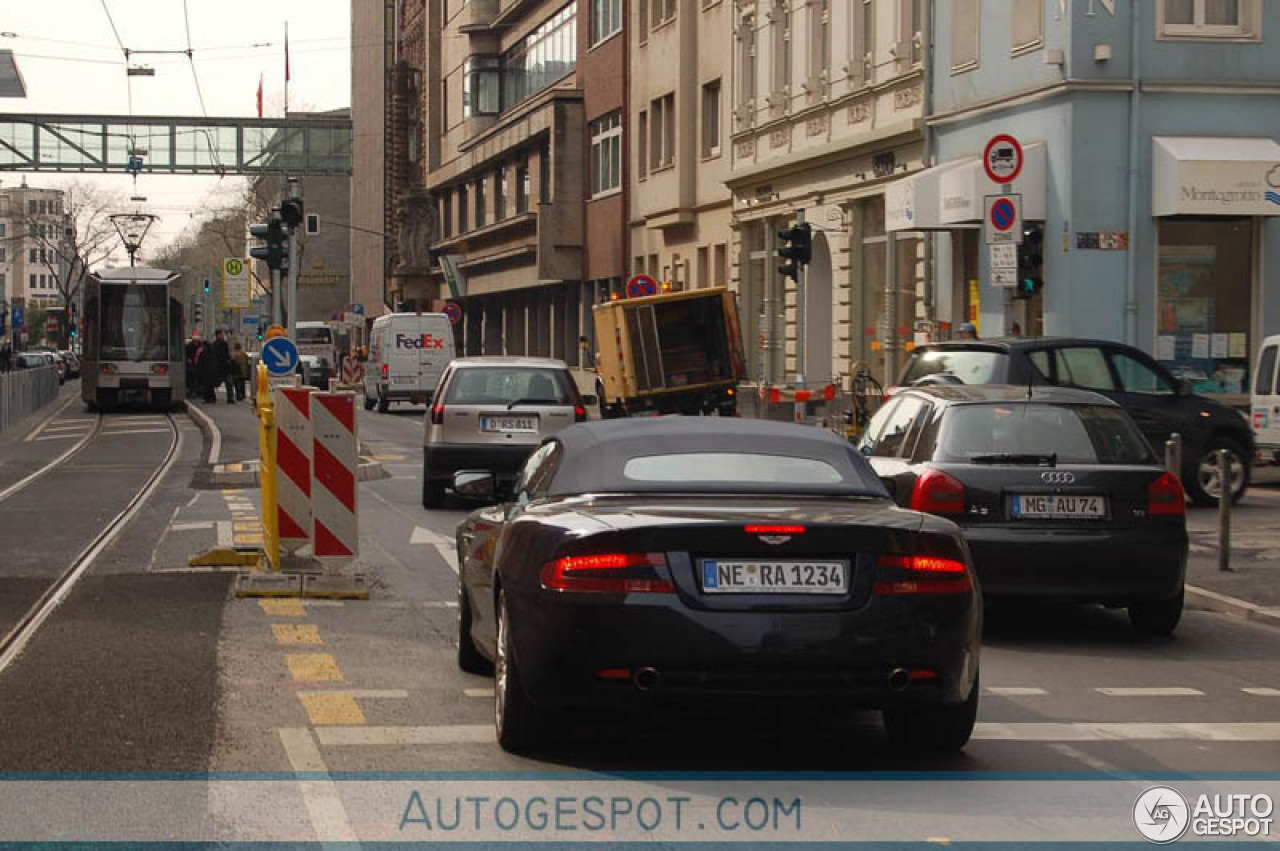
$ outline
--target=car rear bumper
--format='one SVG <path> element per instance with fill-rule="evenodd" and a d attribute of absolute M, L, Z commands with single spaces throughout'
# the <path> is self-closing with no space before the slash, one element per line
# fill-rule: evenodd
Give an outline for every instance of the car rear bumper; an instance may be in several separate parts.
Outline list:
<path fill-rule="evenodd" d="M 424 463 L 432 480 L 450 479 L 455 472 L 462 470 L 473 470 L 490 471 L 501 484 L 510 484 L 529 455 L 538 448 L 536 444 L 511 445 L 496 444 L 492 445 L 437 444 L 424 446 Z"/>
<path fill-rule="evenodd" d="M 1068 530 L 1020 529 L 1007 526 L 962 527 L 971 552 L 982 592 L 989 597 L 1011 596 L 1122 605 L 1138 600 L 1167 598 L 1179 592 L 1185 577 L 1188 540 L 1184 527 L 1164 525 L 1145 529 L 1129 530 L 1103 527 L 1091 530 Z"/>
<path fill-rule="evenodd" d="M 632 594 L 621 604 L 615 595 L 573 595 L 537 590 L 509 596 L 515 652 L 526 692 L 538 705 L 585 709 L 626 709 L 659 703 L 693 705 L 709 702 L 790 700 L 795 698 L 873 708 L 915 704 L 959 703 L 967 697 L 977 671 L 981 629 L 981 603 L 969 595 L 919 607 L 901 599 L 878 599 L 857 610 L 837 612 L 692 611 L 674 595 Z M 927 679 L 919 675 L 900 690 L 890 688 L 890 674 L 897 669 L 932 673 Z M 633 674 L 651 668 L 657 679 L 648 690 L 637 686 Z M 601 678 L 599 671 L 631 671 L 633 678 Z"/>
<path fill-rule="evenodd" d="M 434 391 L 416 387 L 388 385 L 380 385 L 380 395 L 389 400 L 408 400 L 418 403 L 430 402 Z"/>

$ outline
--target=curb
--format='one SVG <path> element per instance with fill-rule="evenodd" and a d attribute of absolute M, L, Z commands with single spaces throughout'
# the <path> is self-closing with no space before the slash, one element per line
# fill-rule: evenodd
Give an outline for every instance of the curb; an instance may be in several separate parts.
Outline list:
<path fill-rule="evenodd" d="M 211 488 L 254 486 L 260 484 L 259 471 L 255 466 L 243 470 L 243 466 L 252 462 L 243 462 L 239 463 L 215 465 L 210 473 L 208 481 Z M 359 463 L 357 481 L 369 481 L 385 479 L 392 477 L 385 469 L 381 462 L 371 460 L 362 457 Z"/>
<path fill-rule="evenodd" d="M 211 467 L 217 464 L 221 451 L 221 432 L 211 417 L 194 404 L 186 403 L 185 410 L 201 431 L 210 441 L 210 449 L 207 457 L 206 464 Z"/>
<path fill-rule="evenodd" d="M 1203 610 L 1229 615 L 1253 622 L 1273 627 L 1280 627 L 1280 607 L 1268 607 L 1257 604 L 1188 584 L 1185 588 L 1186 598 L 1188 608 Z"/>

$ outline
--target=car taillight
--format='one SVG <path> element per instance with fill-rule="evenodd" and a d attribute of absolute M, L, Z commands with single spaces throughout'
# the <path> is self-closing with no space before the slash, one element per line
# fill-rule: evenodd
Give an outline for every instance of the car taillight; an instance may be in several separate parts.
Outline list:
<path fill-rule="evenodd" d="M 657 593 L 674 593 L 674 586 L 666 576 L 667 559 L 660 553 L 607 553 L 564 557 L 544 564 L 541 573 L 541 584 L 544 589 L 565 592 L 626 593 L 640 592 Z"/>
<path fill-rule="evenodd" d="M 389 378 L 389 365 L 385 363 L 381 367 L 381 378 L 385 380 Z"/>
<path fill-rule="evenodd" d="M 574 404 L 574 414 L 575 422 L 587 422 L 587 411 L 584 405 L 580 402 Z"/>
<path fill-rule="evenodd" d="M 964 502 L 965 491 L 963 484 L 957 479 L 949 474 L 937 469 L 927 469 L 916 481 L 912 494 L 911 509 L 933 514 L 963 514 L 965 509 Z"/>
<path fill-rule="evenodd" d="M 445 407 L 443 403 L 437 403 L 432 407 L 430 415 L 430 423 L 436 425 L 443 425 Z"/>
<path fill-rule="evenodd" d="M 167 374 L 168 370 L 168 365 L 165 363 L 157 363 L 151 365 L 150 370 L 151 373 L 160 375 Z"/>
<path fill-rule="evenodd" d="M 1148 516 L 1185 516 L 1185 497 L 1183 489 L 1178 478 L 1171 473 L 1165 472 L 1148 487 L 1148 501 L 1147 510 Z"/>
<path fill-rule="evenodd" d="M 941 556 L 884 554 L 877 561 L 877 567 L 890 569 L 893 573 L 873 583 L 872 592 L 877 595 L 929 594 L 962 593 L 972 590 L 972 582 L 967 566 L 960 560 Z"/>
<path fill-rule="evenodd" d="M 100 373 L 105 375 L 116 374 L 118 370 L 117 365 L 112 363 L 103 363 L 100 368 Z"/>

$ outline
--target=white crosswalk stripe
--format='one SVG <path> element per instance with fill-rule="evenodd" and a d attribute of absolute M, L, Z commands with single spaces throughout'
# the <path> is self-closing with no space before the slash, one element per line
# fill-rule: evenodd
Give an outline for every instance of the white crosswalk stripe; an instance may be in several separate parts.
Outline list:
<path fill-rule="evenodd" d="M 1182 687 L 1108 687 L 1094 689 L 1101 694 L 1113 697 L 1175 697 L 1204 696 L 1204 692 L 1197 689 Z"/>

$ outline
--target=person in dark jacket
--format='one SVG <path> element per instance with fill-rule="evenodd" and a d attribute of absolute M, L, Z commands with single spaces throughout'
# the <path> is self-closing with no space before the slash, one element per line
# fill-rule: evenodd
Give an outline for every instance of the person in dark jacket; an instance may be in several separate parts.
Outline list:
<path fill-rule="evenodd" d="M 188 399 L 200 394 L 200 389 L 196 364 L 197 340 L 191 337 L 186 343 L 185 354 L 186 392 Z"/>
<path fill-rule="evenodd" d="M 197 374 L 201 387 L 202 397 L 205 402 L 210 403 L 216 402 L 215 388 L 221 381 L 217 360 L 213 345 L 205 341 L 198 341 L 195 361 Z"/>
<path fill-rule="evenodd" d="M 216 332 L 213 350 L 218 372 L 218 382 L 224 385 L 228 403 L 235 403 L 234 366 L 229 345 L 226 340 L 224 332 L 220 330 Z"/>

